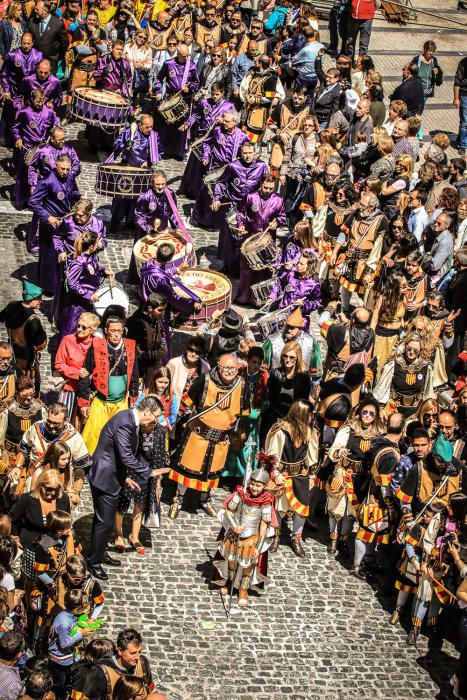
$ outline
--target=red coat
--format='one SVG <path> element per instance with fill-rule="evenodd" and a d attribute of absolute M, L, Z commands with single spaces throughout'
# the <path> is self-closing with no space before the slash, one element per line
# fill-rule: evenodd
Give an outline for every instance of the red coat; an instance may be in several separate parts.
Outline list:
<path fill-rule="evenodd" d="M 375 15 L 375 0 L 352 0 L 351 7 L 351 14 L 352 18 L 360 20 L 366 20 L 373 19 Z"/>

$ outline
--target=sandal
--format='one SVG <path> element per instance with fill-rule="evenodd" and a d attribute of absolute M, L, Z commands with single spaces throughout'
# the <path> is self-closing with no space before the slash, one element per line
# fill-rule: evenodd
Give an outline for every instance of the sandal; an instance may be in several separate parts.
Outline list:
<path fill-rule="evenodd" d="M 114 538 L 114 547 L 117 552 L 121 554 L 125 553 L 126 549 L 124 542 L 123 536 L 119 536 Z"/>
<path fill-rule="evenodd" d="M 132 541 L 129 535 L 128 540 L 128 541 L 132 549 L 134 549 L 138 554 L 143 555 L 145 554 L 145 549 L 144 547 L 139 541 L 135 542 Z"/>

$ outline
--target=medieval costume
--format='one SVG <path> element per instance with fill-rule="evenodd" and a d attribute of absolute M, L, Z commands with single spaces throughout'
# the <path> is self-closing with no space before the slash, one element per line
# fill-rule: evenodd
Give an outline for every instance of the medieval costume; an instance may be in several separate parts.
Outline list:
<path fill-rule="evenodd" d="M 109 344 L 106 338 L 94 338 L 86 356 L 84 367 L 88 370 L 88 376 L 79 378 L 78 385 L 78 407 L 85 407 L 90 406 L 90 413 L 82 434 L 84 440 L 91 455 L 95 451 L 102 429 L 109 419 L 118 412 L 128 408 L 128 401 L 132 406 L 138 397 L 139 389 L 139 375 L 135 341 L 124 339 L 116 346 Z M 95 395 L 91 399 L 91 391 Z"/>
<path fill-rule="evenodd" d="M 176 57 L 165 62 L 160 71 L 153 86 L 153 93 L 163 93 L 163 85 L 165 88 L 164 98 L 168 99 L 172 96 L 181 92 L 186 86 L 188 89 L 188 93 L 182 93 L 184 99 L 189 106 L 199 86 L 199 79 L 195 63 L 188 58 L 183 64 Z M 163 122 L 159 130 L 166 155 L 174 155 L 180 159 L 184 157 L 186 149 L 187 137 L 186 131 L 179 131 L 180 123 L 170 124 Z"/>
<path fill-rule="evenodd" d="M 269 370 L 279 367 L 282 350 L 286 342 L 292 339 L 287 337 L 287 328 L 298 328 L 302 329 L 293 339 L 299 344 L 301 349 L 303 362 L 308 368 L 313 381 L 317 381 L 321 379 L 322 373 L 322 360 L 320 347 L 318 342 L 314 339 L 312 335 L 303 330 L 305 325 L 305 321 L 301 312 L 300 308 L 296 308 L 286 320 L 284 330 L 272 334 L 263 342 L 264 358 L 264 366 Z"/>
<path fill-rule="evenodd" d="M 71 39 L 71 43 L 65 57 L 68 69 L 71 74 L 70 92 L 72 93 L 76 88 L 82 86 L 91 87 L 95 86 L 94 72 L 97 66 L 97 54 L 98 46 L 104 44 L 106 37 L 105 31 L 98 27 L 90 29 L 85 22 L 75 28 L 72 33 Z"/>
<path fill-rule="evenodd" d="M 0 414 L 0 444 L 2 448 L 2 462 L 9 464 L 10 468 L 15 466 L 16 461 L 19 450 L 19 446 L 24 433 L 30 428 L 32 424 L 40 420 L 45 419 L 46 413 L 45 409 L 42 404 L 38 399 L 34 399 L 29 406 L 23 407 L 19 402 L 17 397 Z M 4 454 L 4 450 L 7 453 L 8 457 Z"/>
<path fill-rule="evenodd" d="M 310 111 L 310 107 L 304 103 L 295 106 L 293 99 L 290 98 L 273 108 L 270 117 L 270 127 L 274 126 L 277 129 L 272 139 L 273 143 L 270 155 L 269 162 L 271 170 L 274 174 L 278 174 L 282 166 L 286 147 L 297 133 L 301 131 L 305 120 L 309 115 Z"/>
<path fill-rule="evenodd" d="M 261 186 L 258 191 L 248 194 L 239 206 L 237 216 L 237 226 L 246 228 L 245 240 L 255 234 L 263 232 L 274 222 L 279 227 L 285 225 L 286 217 L 283 198 L 275 193 L 263 196 Z M 244 256 L 240 254 L 240 274 L 239 291 L 236 299 L 237 303 L 244 304 L 249 303 L 251 295 L 251 285 L 270 277 L 270 271 L 267 269 L 259 271 L 253 271 L 249 266 Z M 275 233 L 271 234 L 275 239 Z"/>
<path fill-rule="evenodd" d="M 204 507 L 208 507 L 210 490 L 217 487 L 220 475 L 226 461 L 231 433 L 241 415 L 245 412 L 244 389 L 244 380 L 240 377 L 236 377 L 232 384 L 223 383 L 217 368 L 197 378 L 191 386 L 180 410 L 190 411 L 191 415 L 186 423 L 181 441 L 174 455 L 169 478 L 178 484 L 178 489 L 171 511 L 171 517 L 176 517 L 185 492 L 188 488 L 201 492 L 201 502 Z"/>
<path fill-rule="evenodd" d="M 248 76 L 242 82 L 241 90 L 245 90 L 245 97 L 243 117 L 243 128 L 251 142 L 256 143 L 262 139 L 269 117 L 272 103 L 276 95 L 277 84 L 279 79 L 278 73 L 276 69 L 271 67 L 262 67 L 260 58 L 260 66 L 251 68 Z M 269 58 L 267 62 L 269 65 Z"/>
<path fill-rule="evenodd" d="M 410 527 L 404 534 L 403 539 L 404 548 L 402 556 L 397 565 L 397 575 L 395 587 L 398 592 L 396 606 L 389 623 L 395 625 L 399 620 L 402 609 L 407 602 L 410 595 L 414 595 L 417 591 L 418 585 L 420 581 L 420 573 L 419 569 L 423 556 L 423 540 L 426 530 L 426 525 L 425 518 Z"/>
<path fill-rule="evenodd" d="M 390 402 L 389 410 L 395 410 L 407 417 L 415 414 L 421 401 L 435 396 L 433 388 L 433 371 L 432 366 L 425 357 L 420 356 L 413 362 L 409 363 L 403 353 L 397 353 L 395 359 L 389 361 L 383 368 L 373 393 L 375 397 L 382 405 L 386 405 Z"/>
<path fill-rule="evenodd" d="M 292 404 L 299 399 L 308 400 L 312 390 L 312 380 L 309 372 L 305 372 L 297 371 L 293 377 L 288 378 L 282 368 L 278 367 L 270 372 L 268 379 L 266 400 L 267 406 L 263 414 L 261 422 L 261 443 L 264 444 L 268 433 L 273 424 L 278 420 L 285 418 Z"/>
<path fill-rule="evenodd" d="M 134 340 L 136 344 L 140 377 L 143 378 L 145 387 L 150 387 L 152 376 L 156 370 L 162 366 L 166 366 L 167 362 L 170 358 L 171 340 L 167 312 L 159 319 L 151 319 L 144 309 L 138 309 L 127 321 L 128 337 Z"/>
<path fill-rule="evenodd" d="M 325 321 L 322 326 L 322 331 L 327 343 L 327 354 L 324 363 L 324 376 L 325 380 L 340 376 L 344 373 L 346 368 L 350 365 L 358 362 L 368 366 L 372 357 L 375 333 L 373 329 L 368 326 L 362 327 L 353 321 L 351 325 L 336 323 L 329 324 Z"/>
<path fill-rule="evenodd" d="M 225 500 L 218 515 L 219 520 L 224 524 L 221 541 L 213 561 L 214 569 L 212 583 L 222 587 L 221 592 L 227 594 L 231 588 L 238 588 L 239 606 L 244 607 L 248 604 L 248 590 L 252 588 L 259 591 L 263 589 L 267 573 L 268 550 L 274 530 L 271 526 L 273 522 L 273 496 L 263 489 L 268 481 L 268 473 L 263 467 L 252 472 L 249 487 L 237 486 L 236 491 Z M 262 485 L 260 494 L 252 493 L 251 482 Z M 241 532 L 237 533 L 238 526 L 242 527 Z"/>

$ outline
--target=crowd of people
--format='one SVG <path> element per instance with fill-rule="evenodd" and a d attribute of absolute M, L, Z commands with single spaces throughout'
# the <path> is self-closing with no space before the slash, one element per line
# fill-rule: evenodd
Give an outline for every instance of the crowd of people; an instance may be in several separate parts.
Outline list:
<path fill-rule="evenodd" d="M 467 699 L 467 355 L 465 351 L 467 280 L 467 58 L 460 59 L 453 86 L 453 106 L 459 109 L 459 139 L 452 145 L 441 123 L 434 137 L 423 136 L 424 108 L 445 78 L 431 39 L 402 67 L 402 82 L 389 94 L 369 52 L 375 0 L 336 0 L 329 16 L 330 43 L 322 43 L 313 4 L 290 0 L 207 3 L 178 1 L 13 2 L 0 22 L 2 138 L 10 154 L 14 206 L 33 213 L 24 245 L 37 260 L 37 276 L 23 281 L 23 295 L 0 312 L 9 339 L 0 343 L 0 697 L 4 700 L 165 698 L 156 692 L 139 630 L 122 629 L 115 642 L 101 635 L 109 566 L 125 568 L 124 552 L 147 555 L 142 530 L 182 516 L 186 499 L 222 524 L 212 568 L 212 586 L 218 586 L 228 614 L 248 606 L 252 595 L 265 593 L 268 567 L 286 543 L 299 559 L 308 556 L 303 534 L 324 526 L 328 531 L 327 555 L 363 582 L 380 585 L 394 602 L 389 624 L 408 626 L 407 644 L 416 645 L 423 628 L 435 654 L 446 635 L 461 651 L 459 669 L 451 680 L 455 697 Z M 96 190 L 112 197 L 110 223 L 104 222 L 77 184 L 82 161 L 66 136 L 77 120 L 84 122 L 85 154 L 98 155 Z M 117 230 L 134 240 L 124 288 L 117 282 L 106 252 Z M 91 541 L 84 555 L 72 526 L 87 481 L 94 505 Z M 218 234 L 217 264 L 212 268 L 197 267 L 195 225 Z M 173 159 L 183 171 L 178 193 L 168 186 L 162 160 Z M 52 393 L 41 380 L 40 353 L 52 346 Z M 177 194 L 193 201 L 189 222 L 180 214 Z M 40 311 L 44 296 L 52 297 L 47 327 Z M 225 490 L 220 510 L 211 495 L 219 486 Z M 123 516 L 132 523 L 126 537 Z"/>

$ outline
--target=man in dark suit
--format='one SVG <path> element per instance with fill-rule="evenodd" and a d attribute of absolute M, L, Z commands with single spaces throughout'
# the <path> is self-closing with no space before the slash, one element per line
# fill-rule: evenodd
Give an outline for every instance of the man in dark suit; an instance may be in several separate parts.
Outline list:
<path fill-rule="evenodd" d="M 395 88 L 394 92 L 390 97 L 390 101 L 401 100 L 407 104 L 407 117 L 418 115 L 420 117 L 424 110 L 424 90 L 422 82 L 418 76 L 419 68 L 416 63 L 410 63 L 403 66 L 403 80 L 401 84 Z"/>
<path fill-rule="evenodd" d="M 53 73 L 56 73 L 59 58 L 63 58 L 68 47 L 68 39 L 65 27 L 61 19 L 56 16 L 51 14 L 51 3 L 46 0 L 39 0 L 35 8 L 34 14 L 31 18 L 28 27 L 34 39 L 34 47 L 43 53 L 43 57 L 50 60 Z"/>
<path fill-rule="evenodd" d="M 330 68 L 326 74 L 326 84 L 315 94 L 314 105 L 315 115 L 321 128 L 327 128 L 331 116 L 339 110 L 340 103 L 341 89 L 339 81 L 341 77 L 340 71 L 335 68 Z"/>
<path fill-rule="evenodd" d="M 151 470 L 147 463 L 138 457 L 141 442 L 140 427 L 151 429 L 162 414 L 163 408 L 159 400 L 151 396 L 142 400 L 138 407 L 130 410 L 121 411 L 111 418 L 102 430 L 97 447 L 93 455 L 93 463 L 88 476 L 93 500 L 94 510 L 90 549 L 88 557 L 88 568 L 95 578 L 105 580 L 109 577 L 103 568 L 102 563 L 119 566 L 122 562 L 109 556 L 107 547 L 113 528 L 120 492 L 126 483 L 134 491 L 141 491 L 137 482 L 128 476 L 129 472 L 147 479 L 151 474 Z"/>

